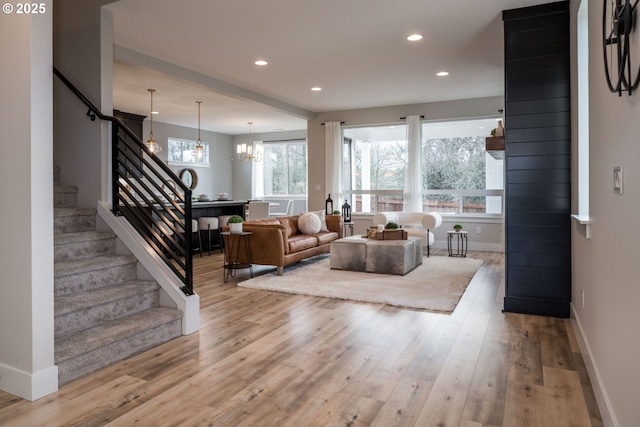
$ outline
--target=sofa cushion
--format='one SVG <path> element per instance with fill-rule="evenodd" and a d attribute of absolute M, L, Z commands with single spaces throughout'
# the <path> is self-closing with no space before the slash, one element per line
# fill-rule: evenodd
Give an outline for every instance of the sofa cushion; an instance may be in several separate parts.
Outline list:
<path fill-rule="evenodd" d="M 292 216 L 280 217 L 277 219 L 285 228 L 287 238 L 294 236 L 299 234 L 298 221 L 299 217 L 298 215 Z"/>
<path fill-rule="evenodd" d="M 300 251 L 318 246 L 318 242 L 317 237 L 313 235 L 299 234 L 300 235 L 293 236 L 288 239 L 289 249 L 290 253 L 298 252 Z"/>
<path fill-rule="evenodd" d="M 318 245 L 322 245 L 327 244 L 339 238 L 339 236 L 337 232 L 323 232 L 325 233 L 320 233 L 316 235 L 318 243 Z"/>
<path fill-rule="evenodd" d="M 315 234 L 319 232 L 321 225 L 320 219 L 317 214 L 311 213 L 305 213 L 299 216 L 298 223 L 298 227 L 301 232 L 305 234 Z"/>

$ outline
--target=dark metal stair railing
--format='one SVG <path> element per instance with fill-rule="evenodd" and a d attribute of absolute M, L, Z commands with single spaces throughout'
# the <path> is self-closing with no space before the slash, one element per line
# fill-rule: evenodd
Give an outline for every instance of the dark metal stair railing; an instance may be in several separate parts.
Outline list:
<path fill-rule="evenodd" d="M 145 144 L 118 118 L 105 115 L 86 98 L 55 66 L 52 72 L 88 107 L 87 116 L 92 120 L 99 119 L 111 122 L 112 138 L 111 144 L 112 160 L 111 164 L 112 172 L 111 192 L 112 196 L 112 211 L 115 215 L 124 216 L 157 254 L 183 283 L 181 290 L 187 295 L 193 295 L 192 228 L 192 191 L 172 170 L 153 153 L 149 152 Z"/>

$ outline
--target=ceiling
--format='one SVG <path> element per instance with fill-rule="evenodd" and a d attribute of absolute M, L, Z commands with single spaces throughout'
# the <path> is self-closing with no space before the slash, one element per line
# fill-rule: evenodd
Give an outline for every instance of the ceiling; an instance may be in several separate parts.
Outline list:
<path fill-rule="evenodd" d="M 136 114 L 149 115 L 151 99 L 147 88 L 155 88 L 154 101 L 154 120 L 196 128 L 198 124 L 197 100 L 202 100 L 201 128 L 233 135 L 249 133 L 247 122 L 253 121 L 253 133 L 306 129 L 306 120 L 322 112 L 504 95 L 501 11 L 549 2 L 532 0 L 450 0 L 446 2 L 429 0 L 121 0 L 106 6 L 113 12 L 114 32 L 114 108 Z M 413 33 L 423 34 L 423 40 L 410 43 L 405 37 Z M 259 58 L 269 62 L 266 66 L 254 65 Z M 442 69 L 451 73 L 445 77 L 435 76 Z M 318 92 L 311 91 L 314 86 L 323 88 Z"/>

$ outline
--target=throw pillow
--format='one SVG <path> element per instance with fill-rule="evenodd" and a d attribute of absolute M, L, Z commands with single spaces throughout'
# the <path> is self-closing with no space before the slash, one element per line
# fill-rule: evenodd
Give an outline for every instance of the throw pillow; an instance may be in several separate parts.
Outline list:
<path fill-rule="evenodd" d="M 316 215 L 317 215 L 320 220 L 320 224 L 321 224 L 319 232 L 325 232 L 329 231 L 327 225 L 326 221 L 325 210 L 319 210 L 317 211 L 311 211 L 308 213 L 312 213 Z"/>
<path fill-rule="evenodd" d="M 321 224 L 320 220 L 318 216 L 312 213 L 305 213 L 299 216 L 298 223 L 298 227 L 300 231 L 304 234 L 314 234 L 320 231 Z"/>

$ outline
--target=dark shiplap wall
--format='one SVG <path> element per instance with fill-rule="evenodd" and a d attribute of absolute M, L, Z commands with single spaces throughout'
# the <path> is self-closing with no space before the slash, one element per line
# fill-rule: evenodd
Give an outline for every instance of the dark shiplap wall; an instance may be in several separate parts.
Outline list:
<path fill-rule="evenodd" d="M 569 1 L 512 10 L 503 12 L 505 44 L 506 200 L 506 292 L 504 303 L 505 311 L 564 317 L 569 317 L 569 306 L 571 299 L 570 168 L 570 118 Z"/>

